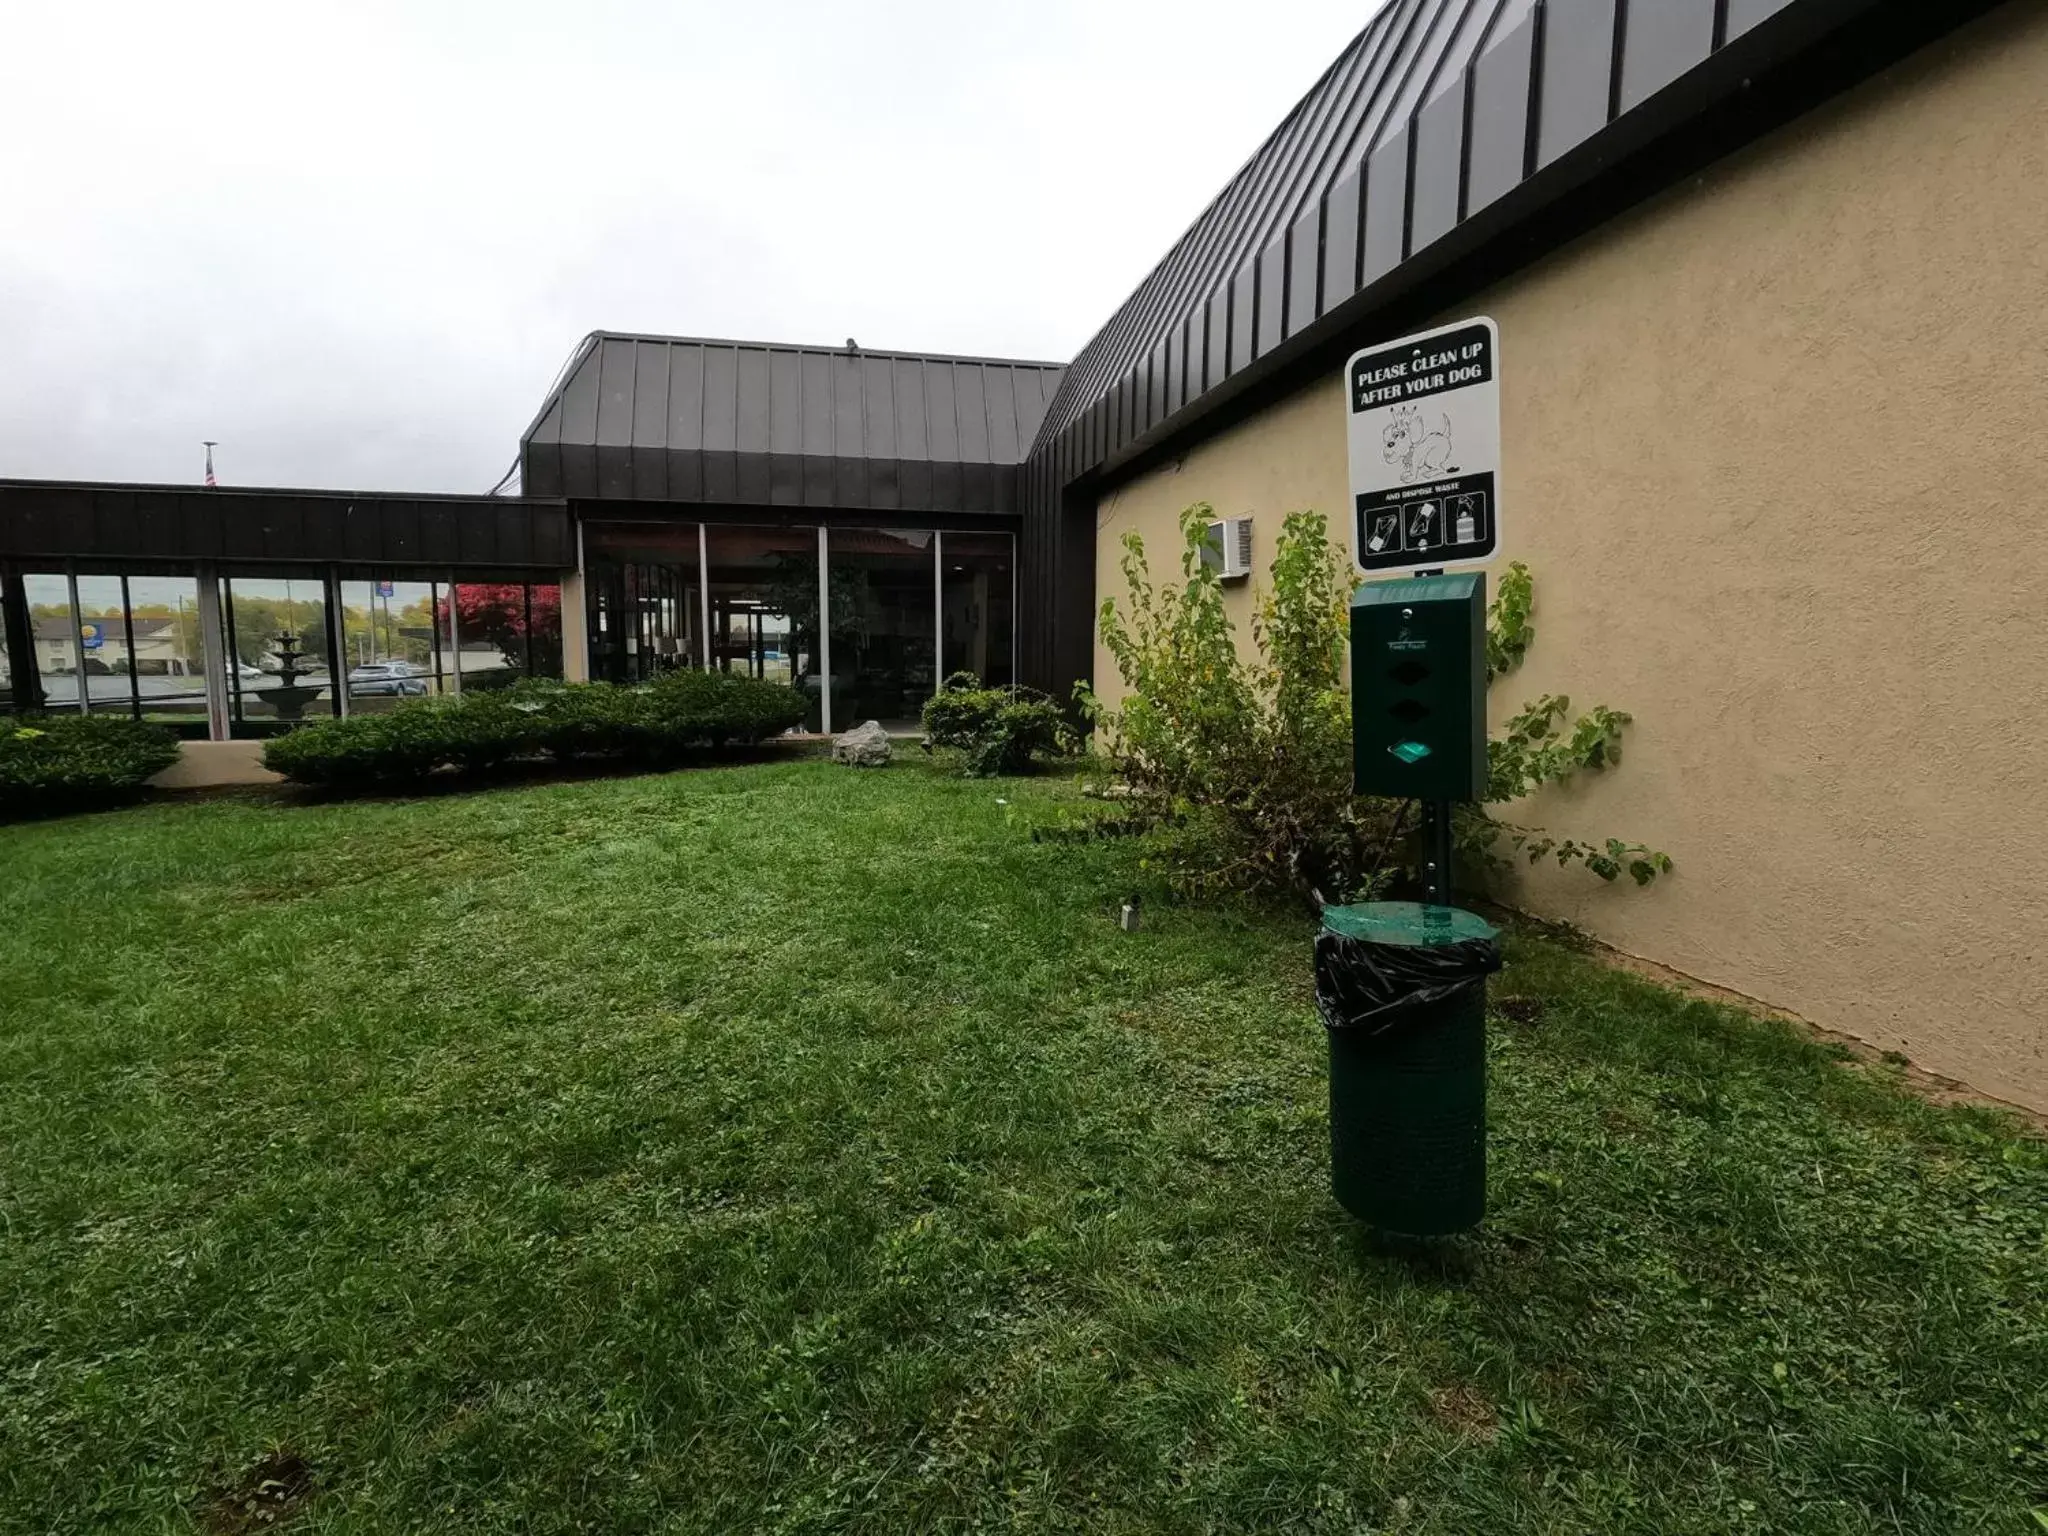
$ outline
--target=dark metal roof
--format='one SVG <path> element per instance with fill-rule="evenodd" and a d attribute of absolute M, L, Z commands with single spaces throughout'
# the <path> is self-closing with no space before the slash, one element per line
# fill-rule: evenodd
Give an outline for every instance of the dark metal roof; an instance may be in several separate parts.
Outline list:
<path fill-rule="evenodd" d="M 1092 671 L 1094 502 L 1102 486 L 1334 369 L 1353 346 L 1421 325 L 1998 5 L 1998 0 L 1389 0 L 1071 364 L 1023 470 L 1020 602 L 1041 619 L 1022 632 L 1021 676 L 1056 691 Z"/>
<path fill-rule="evenodd" d="M 1108 461 L 1189 406 L 1245 373 L 1333 311 L 1428 254 L 1466 223 L 1546 169 L 1572 157 L 1587 175 L 1602 161 L 1602 139 L 1711 56 L 1789 11 L 1832 25 L 1861 7 L 1853 0 L 1389 0 L 1075 359 L 1041 428 L 1039 452 L 1069 433 L 1065 479 Z"/>
<path fill-rule="evenodd" d="M 35 561 L 89 561 L 131 566 L 208 561 L 253 563 L 314 561 L 367 566 L 558 571 L 576 565 L 574 538 L 565 501 L 547 499 L 255 488 L 0 480 L 0 559 L 23 564 Z"/>
<path fill-rule="evenodd" d="M 1015 468 L 1028 452 L 1064 369 L 1058 364 L 595 332 L 585 340 L 522 440 L 522 485 L 530 494 L 626 500 L 900 510 L 1015 511 Z"/>

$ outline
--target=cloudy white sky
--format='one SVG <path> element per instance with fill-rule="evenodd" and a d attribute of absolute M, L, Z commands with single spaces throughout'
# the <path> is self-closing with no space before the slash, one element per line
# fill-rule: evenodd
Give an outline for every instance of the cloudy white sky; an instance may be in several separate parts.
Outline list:
<path fill-rule="evenodd" d="M 1029 5 L 937 1 L 373 0 L 209 3 L 0 1 L 0 476 L 194 481 L 203 438 L 217 438 L 223 483 L 481 491 L 501 474 L 556 368 L 592 328 L 1069 359 L 1376 8 L 1379 0 L 1045 0 Z"/>

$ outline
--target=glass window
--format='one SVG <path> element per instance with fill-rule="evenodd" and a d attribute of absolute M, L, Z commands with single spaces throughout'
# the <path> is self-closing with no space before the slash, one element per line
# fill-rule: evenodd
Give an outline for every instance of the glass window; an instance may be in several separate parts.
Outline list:
<path fill-rule="evenodd" d="M 524 676 L 561 676 L 560 586 L 519 583 L 457 583 L 452 588 L 455 611 L 455 634 L 463 689 L 476 689 L 507 686 Z M 667 618 L 662 610 L 643 614 L 648 642 L 637 649 L 652 655 L 674 655 L 673 649 L 657 644 Z M 446 600 L 435 605 L 445 632 Z"/>
<path fill-rule="evenodd" d="M 464 689 L 483 689 L 509 686 L 527 673 L 527 643 L 529 630 L 528 589 L 524 583 L 457 583 L 452 587 L 459 668 Z"/>
<path fill-rule="evenodd" d="M 558 584 L 531 584 L 526 589 L 526 607 L 527 675 L 560 679 L 563 669 L 561 590 Z"/>
<path fill-rule="evenodd" d="M 80 698 L 80 674 L 76 636 L 67 576 L 59 573 L 26 573 L 23 582 L 46 709 L 78 708 Z"/>
<path fill-rule="evenodd" d="M 222 580 L 223 622 L 226 634 L 231 729 L 245 735 L 259 735 L 333 713 L 337 709 L 328 649 L 325 585 L 318 577 L 233 576 Z"/>
<path fill-rule="evenodd" d="M 131 714 L 135 711 L 132 664 L 126 643 L 128 626 L 121 578 L 113 576 L 80 575 L 76 579 L 79 609 L 77 637 L 81 652 L 80 675 L 91 710 Z"/>
<path fill-rule="evenodd" d="M 204 729 L 207 718 L 204 666 L 196 577 L 150 575 L 124 578 L 127 623 L 120 638 L 128 652 L 137 705 L 143 718 Z"/>
<path fill-rule="evenodd" d="M 842 730 L 873 718 L 892 730 L 918 730 L 924 704 L 936 687 L 934 534 L 931 530 L 834 529 L 828 533 L 832 610 L 833 727 Z"/>
<path fill-rule="evenodd" d="M 1011 534 L 945 531 L 940 536 L 942 579 L 942 675 L 968 671 L 989 686 L 1007 687 L 1014 683 L 1014 548 Z"/>
<path fill-rule="evenodd" d="M 822 679 L 816 662 L 818 621 L 817 530 L 713 525 L 706 527 L 712 666 L 787 683 L 805 692 L 812 702 L 807 727 L 818 730 L 822 721 Z"/>
<path fill-rule="evenodd" d="M 4 583 L 0 583 L 0 713 L 12 712 L 16 707 L 13 691 L 15 681 L 9 658 L 7 614 L 8 595 Z"/>
<path fill-rule="evenodd" d="M 447 692 L 450 686 L 442 589 L 437 583 L 386 579 L 340 581 L 341 624 L 346 652 L 349 712 L 375 712 L 390 708 L 400 699 Z"/>
<path fill-rule="evenodd" d="M 698 562 L 699 526 L 695 523 L 647 523 L 585 524 L 585 550 L 590 656 L 593 678 L 617 681 L 641 681 L 677 667 L 702 666 L 700 643 L 702 591 Z M 534 588 L 548 594 L 554 615 L 552 666 L 559 671 L 559 589 Z"/>

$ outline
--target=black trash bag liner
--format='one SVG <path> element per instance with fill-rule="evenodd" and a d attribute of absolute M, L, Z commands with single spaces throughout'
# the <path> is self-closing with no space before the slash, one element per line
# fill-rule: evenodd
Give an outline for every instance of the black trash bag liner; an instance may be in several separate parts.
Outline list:
<path fill-rule="evenodd" d="M 1430 946 L 1379 944 L 1324 929 L 1317 934 L 1314 951 L 1317 1009 L 1327 1029 L 1368 1038 L 1386 1037 L 1428 1022 L 1431 1009 L 1484 985 L 1484 977 L 1502 968 L 1502 955 L 1497 939 L 1470 939 Z"/>

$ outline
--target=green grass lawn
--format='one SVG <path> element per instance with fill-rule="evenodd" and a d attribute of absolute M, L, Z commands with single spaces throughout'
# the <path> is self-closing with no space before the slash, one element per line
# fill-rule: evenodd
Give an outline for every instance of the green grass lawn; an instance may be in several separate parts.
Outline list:
<path fill-rule="evenodd" d="M 0 830 L 0 1531 L 256 1530 L 281 1511 L 292 1531 L 1251 1530 L 1443 1532 L 2030 1531 L 2048 1489 L 2048 1156 L 1996 1116 L 1927 1106 L 1785 1030 L 1659 990 L 1545 939 L 1517 935 L 1494 993 L 1528 1000 L 1494 1021 L 1492 1215 L 1479 1235 L 1421 1259 L 1376 1249 L 1327 1196 L 1323 1059 L 1303 918 L 1150 905 L 1143 933 L 1114 926 L 1138 849 L 1029 840 L 1071 790 L 799 762 L 318 807 L 219 797 Z"/>

